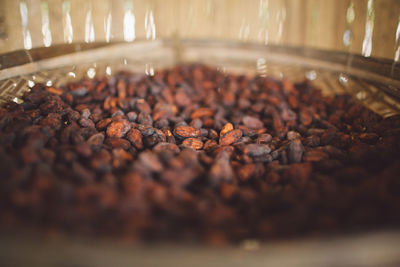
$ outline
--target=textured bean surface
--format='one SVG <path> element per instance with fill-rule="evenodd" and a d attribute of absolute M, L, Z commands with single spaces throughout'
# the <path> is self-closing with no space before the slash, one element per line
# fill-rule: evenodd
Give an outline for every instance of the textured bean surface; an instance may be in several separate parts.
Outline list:
<path fill-rule="evenodd" d="M 294 84 L 265 77 L 227 74 L 203 65 L 180 65 L 174 68 L 158 71 L 152 76 L 122 72 L 113 77 L 100 77 L 71 84 L 58 88 L 37 84 L 23 98 L 23 104 L 9 103 L 0 109 L 0 226 L 5 227 L 27 225 L 42 229 L 55 229 L 77 233 L 118 236 L 142 241 L 167 239 L 182 240 L 200 240 L 212 243 L 234 242 L 247 238 L 264 239 L 306 234 L 365 229 L 373 227 L 400 226 L 400 116 L 383 119 L 346 96 L 325 97 L 308 82 Z"/>

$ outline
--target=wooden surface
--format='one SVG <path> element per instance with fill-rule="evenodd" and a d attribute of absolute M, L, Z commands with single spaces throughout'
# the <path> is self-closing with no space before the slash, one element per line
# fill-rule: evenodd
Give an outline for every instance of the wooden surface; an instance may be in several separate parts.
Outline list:
<path fill-rule="evenodd" d="M 366 33 L 366 26 L 373 25 L 371 43 L 372 47 L 371 56 L 394 59 L 396 49 L 400 49 L 400 36 L 396 39 L 396 31 L 400 33 L 400 0 L 394 0 L 194 0 L 41 0 L 1 0 L 0 5 L 0 53 L 24 48 L 23 32 L 30 34 L 32 47 L 45 46 L 46 14 L 47 9 L 51 44 L 58 44 L 70 41 L 67 34 L 73 42 L 119 40 L 124 40 L 124 28 L 134 32 L 134 39 L 150 39 L 166 37 L 236 40 L 269 44 L 283 44 L 297 46 L 307 46 L 325 49 L 348 51 L 362 53 L 363 42 L 367 42 Z M 346 30 L 351 33 L 351 42 L 345 45 L 343 41 L 343 36 Z M 72 33 L 68 33 L 68 14 L 70 18 Z M 130 11 L 132 15 L 130 20 L 123 21 Z M 23 31 L 23 20 L 29 22 Z M 27 11 L 27 16 L 23 18 L 24 6 Z M 93 29 L 93 35 L 89 35 L 91 25 Z M 354 20 L 349 15 L 354 14 Z M 66 12 L 68 5 L 70 11 Z"/>
<path fill-rule="evenodd" d="M 115 266 L 121 267 L 128 266 L 139 266 L 143 267 L 156 266 L 183 266 L 234 267 L 249 266 L 256 267 L 260 266 L 279 267 L 393 267 L 400 266 L 400 237 L 398 232 L 375 232 L 342 236 L 293 240 L 289 241 L 272 241 L 261 243 L 256 240 L 248 240 L 234 246 L 220 247 L 210 247 L 193 244 L 180 245 L 172 243 L 155 244 L 144 246 L 129 244 L 108 240 L 102 240 L 65 237 L 56 236 L 51 239 L 29 235 L 0 235 L 0 265 L 17 267 L 22 266 L 42 267 L 55 266 L 104 267 Z"/>

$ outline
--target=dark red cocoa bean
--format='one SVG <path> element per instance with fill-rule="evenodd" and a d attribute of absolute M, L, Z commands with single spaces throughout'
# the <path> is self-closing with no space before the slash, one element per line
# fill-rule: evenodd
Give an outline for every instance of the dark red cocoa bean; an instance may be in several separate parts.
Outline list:
<path fill-rule="evenodd" d="M 85 118 L 81 118 L 79 121 L 79 124 L 83 127 L 89 127 L 94 128 L 95 126 L 94 122 L 90 119 Z"/>
<path fill-rule="evenodd" d="M 242 119 L 243 124 L 247 127 L 254 129 L 259 129 L 264 127 L 263 123 L 258 118 L 250 116 L 244 116 Z"/>
<path fill-rule="evenodd" d="M 375 133 L 362 133 L 364 134 L 360 134 L 359 139 L 360 137 L 360 140 L 366 143 L 371 144 L 375 144 L 379 138 L 379 136 Z"/>
<path fill-rule="evenodd" d="M 350 95 L 325 96 L 308 81 L 294 84 L 286 80 L 278 81 L 269 77 L 234 74 L 199 64 L 182 64 L 168 69 L 156 70 L 149 75 L 131 73 L 127 70 L 108 76 L 85 79 L 58 87 L 38 83 L 22 97 L 23 104 L 9 102 L 0 108 L 0 189 L 0 225 L 32 225 L 44 230 L 53 229 L 82 234 L 117 235 L 134 241 L 164 239 L 187 240 L 188 236 L 200 240 L 204 237 L 213 243 L 243 240 L 256 237 L 262 241 L 279 237 L 291 237 L 298 233 L 317 233 L 350 229 L 352 225 L 371 228 L 383 225 L 400 225 L 400 219 L 395 215 L 400 208 L 400 115 L 384 119 L 353 100 Z"/>
<path fill-rule="evenodd" d="M 161 153 L 169 151 L 175 153 L 173 154 L 178 154 L 180 151 L 179 147 L 175 144 L 173 144 L 165 142 L 160 142 L 155 146 L 153 147 L 153 151 L 155 151 L 157 153 Z"/>
<path fill-rule="evenodd" d="M 263 144 L 249 144 L 245 146 L 243 152 L 251 157 L 258 157 L 265 156 L 271 152 L 271 148 L 267 145 Z"/>
<path fill-rule="evenodd" d="M 175 128 L 174 132 L 177 136 L 185 138 L 192 137 L 199 137 L 200 135 L 200 130 L 190 126 L 179 126 Z"/>
<path fill-rule="evenodd" d="M 105 137 L 104 133 L 100 132 L 102 133 L 98 133 L 91 136 L 87 141 L 88 144 L 92 146 L 100 146 L 102 145 L 105 138 Z"/>
<path fill-rule="evenodd" d="M 122 148 L 126 150 L 129 149 L 130 145 L 131 145 L 129 141 L 121 138 L 115 137 L 110 137 L 112 138 L 107 138 L 104 142 L 112 148 Z"/>
<path fill-rule="evenodd" d="M 214 113 L 210 108 L 198 108 L 200 109 L 196 109 L 191 115 L 191 119 L 195 119 L 205 117 L 211 117 L 215 114 Z"/>
<path fill-rule="evenodd" d="M 242 136 L 242 131 L 239 129 L 235 129 L 237 130 L 233 130 L 229 132 L 228 132 L 222 136 L 221 136 L 219 140 L 219 144 L 224 146 L 229 145 L 238 141 Z"/>
<path fill-rule="evenodd" d="M 106 129 L 111 122 L 112 121 L 111 118 L 108 118 L 101 120 L 96 124 L 96 128 L 99 130 L 103 130 Z"/>
<path fill-rule="evenodd" d="M 126 137 L 131 143 L 134 147 L 140 150 L 144 148 L 143 144 L 142 135 L 140 131 L 136 129 L 132 129 L 127 133 Z"/>
<path fill-rule="evenodd" d="M 198 138 L 189 138 L 185 139 L 182 143 L 182 145 L 187 146 L 194 149 L 199 150 L 203 147 L 203 142 Z"/>
<path fill-rule="evenodd" d="M 321 136 L 321 144 L 326 145 L 328 144 L 335 138 L 336 134 L 336 130 L 334 129 L 329 129 L 325 131 Z"/>
<path fill-rule="evenodd" d="M 124 136 L 131 128 L 131 124 L 126 120 L 122 120 L 118 121 L 115 121 L 108 125 L 106 133 L 108 137 L 120 138 Z"/>

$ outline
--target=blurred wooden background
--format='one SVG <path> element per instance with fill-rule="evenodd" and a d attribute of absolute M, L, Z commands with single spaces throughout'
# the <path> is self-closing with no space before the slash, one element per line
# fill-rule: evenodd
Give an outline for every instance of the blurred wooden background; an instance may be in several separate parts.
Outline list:
<path fill-rule="evenodd" d="M 400 0 L 96 0 L 0 0 L 0 53 L 26 48 L 46 46 L 62 43 L 123 40 L 130 41 L 137 39 L 154 39 L 166 37 L 235 40 L 246 42 L 255 42 L 267 44 L 281 44 L 295 46 L 307 46 L 325 49 L 348 51 L 365 55 L 399 60 L 400 48 Z"/>

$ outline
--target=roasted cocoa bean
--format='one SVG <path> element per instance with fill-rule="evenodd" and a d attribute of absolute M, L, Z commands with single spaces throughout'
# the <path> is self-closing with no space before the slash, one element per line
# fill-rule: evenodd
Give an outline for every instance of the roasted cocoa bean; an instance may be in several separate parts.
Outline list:
<path fill-rule="evenodd" d="M 205 238 L 211 242 L 236 241 L 256 237 L 261 240 L 278 237 L 287 237 L 300 233 L 317 233 L 367 227 L 386 225 L 399 226 L 400 194 L 400 115 L 383 119 L 353 100 L 350 95 L 325 96 L 308 81 L 294 84 L 286 80 L 280 81 L 267 77 L 231 74 L 200 64 L 184 64 L 164 70 L 156 70 L 153 75 L 133 74 L 125 70 L 112 76 L 85 79 L 58 87 L 38 83 L 22 97 L 23 104 L 9 103 L 0 108 L 0 219 L 0 230 L 11 225 L 35 225 L 45 230 L 51 229 L 104 234 L 117 234 L 128 240 L 139 240 Z"/>
<path fill-rule="evenodd" d="M 199 137 L 200 135 L 200 130 L 190 126 L 179 126 L 175 128 L 174 132 L 177 136 L 185 138 L 192 137 Z"/>
<path fill-rule="evenodd" d="M 118 121 L 115 121 L 110 124 L 109 125 L 106 132 L 107 136 L 111 137 L 120 138 L 124 136 L 131 128 L 131 124 L 126 120 L 122 120 Z"/>
<path fill-rule="evenodd" d="M 244 116 L 242 120 L 243 124 L 247 127 L 254 129 L 258 129 L 263 128 L 263 123 L 258 118 L 250 116 Z"/>
<path fill-rule="evenodd" d="M 221 136 L 219 140 L 219 144 L 224 146 L 229 145 L 238 141 L 242 136 L 242 132 L 240 129 L 236 129 L 226 133 L 222 136 Z"/>
<path fill-rule="evenodd" d="M 185 139 L 182 143 L 184 145 L 190 147 L 194 149 L 199 150 L 203 147 L 203 142 L 198 138 L 189 138 Z"/>
<path fill-rule="evenodd" d="M 136 129 L 132 129 L 127 133 L 126 137 L 131 143 L 134 147 L 140 150 L 144 148 L 143 144 L 142 135 L 140 131 Z"/>
<path fill-rule="evenodd" d="M 222 136 L 231 131 L 235 129 L 234 128 L 232 124 L 230 123 L 226 123 L 228 124 L 225 124 L 223 128 L 222 128 L 220 132 L 220 136 Z"/>

